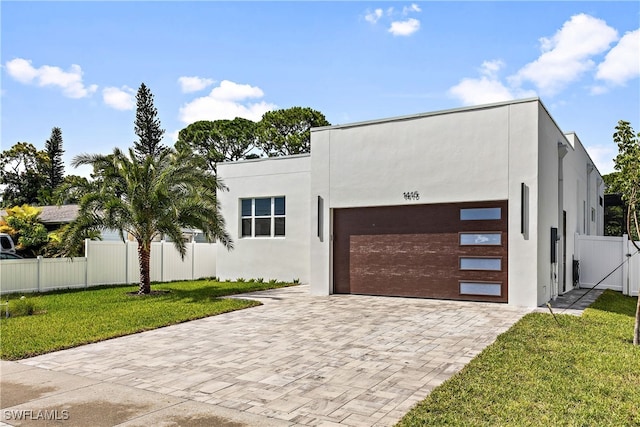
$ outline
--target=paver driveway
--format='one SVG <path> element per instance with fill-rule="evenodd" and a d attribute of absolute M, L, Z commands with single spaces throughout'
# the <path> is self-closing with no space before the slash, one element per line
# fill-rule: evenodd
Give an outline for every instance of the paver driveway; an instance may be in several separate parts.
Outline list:
<path fill-rule="evenodd" d="M 435 387 L 459 370 L 499 335 L 530 310 L 504 305 L 419 299 L 341 295 L 322 297 L 309 296 L 308 285 L 244 295 L 264 302 L 263 306 L 199 320 L 23 360 L 22 363 L 111 383 L 125 385 L 226 408 L 269 417 L 302 425 L 392 425 Z"/>

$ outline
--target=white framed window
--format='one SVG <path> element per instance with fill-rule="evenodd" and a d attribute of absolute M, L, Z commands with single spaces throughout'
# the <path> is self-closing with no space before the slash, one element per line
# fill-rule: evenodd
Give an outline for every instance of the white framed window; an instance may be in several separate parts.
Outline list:
<path fill-rule="evenodd" d="M 285 237 L 286 209 L 286 201 L 284 196 L 278 197 L 249 198 L 240 200 L 241 216 L 241 237 Z"/>

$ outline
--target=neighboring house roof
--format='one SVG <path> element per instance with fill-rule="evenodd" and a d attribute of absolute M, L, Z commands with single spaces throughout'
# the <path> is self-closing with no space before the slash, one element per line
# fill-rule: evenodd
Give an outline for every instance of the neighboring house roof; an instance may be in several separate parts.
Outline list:
<path fill-rule="evenodd" d="M 39 219 L 44 224 L 66 224 L 71 222 L 77 218 L 79 206 L 74 204 L 74 205 L 46 206 L 39 207 L 42 209 Z"/>
<path fill-rule="evenodd" d="M 69 223 L 76 219 L 79 210 L 79 206 L 74 204 L 75 205 L 45 206 L 40 206 L 41 212 L 40 217 L 39 215 L 40 222 L 46 225 L 56 225 Z M 0 216 L 6 216 L 7 214 L 5 210 L 0 210 Z"/>

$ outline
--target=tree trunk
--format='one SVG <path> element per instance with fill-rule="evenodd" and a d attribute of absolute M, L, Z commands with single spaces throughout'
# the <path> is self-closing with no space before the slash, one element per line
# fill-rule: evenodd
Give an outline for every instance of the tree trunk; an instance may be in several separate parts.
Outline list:
<path fill-rule="evenodd" d="M 635 196 L 635 192 L 634 190 L 632 200 L 629 202 L 627 210 L 627 227 L 628 237 L 631 241 L 634 247 L 640 252 L 640 247 L 636 242 L 634 236 L 636 235 L 640 235 L 640 231 L 638 227 L 638 223 L 637 212 L 635 208 L 636 204 Z M 633 345 L 640 345 L 640 294 L 639 292 L 636 312 L 633 339 Z M 635 227 L 636 234 L 632 234 L 630 226 L 633 218 Z"/>
<path fill-rule="evenodd" d="M 634 333 L 633 344 L 636 345 L 640 345 L 640 294 L 639 292 L 635 319 Z"/>
<path fill-rule="evenodd" d="M 138 253 L 140 269 L 140 282 L 138 294 L 149 294 L 151 290 L 150 287 L 150 248 L 147 248 L 143 242 L 138 242 Z"/>

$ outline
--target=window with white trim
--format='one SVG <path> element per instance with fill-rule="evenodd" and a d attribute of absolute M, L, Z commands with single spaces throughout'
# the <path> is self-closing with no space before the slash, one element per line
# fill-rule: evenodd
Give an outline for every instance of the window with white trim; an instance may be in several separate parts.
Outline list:
<path fill-rule="evenodd" d="M 267 197 L 261 198 L 241 199 L 241 237 L 285 237 L 285 231 L 286 203 L 284 195 L 280 197 Z"/>

